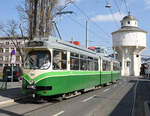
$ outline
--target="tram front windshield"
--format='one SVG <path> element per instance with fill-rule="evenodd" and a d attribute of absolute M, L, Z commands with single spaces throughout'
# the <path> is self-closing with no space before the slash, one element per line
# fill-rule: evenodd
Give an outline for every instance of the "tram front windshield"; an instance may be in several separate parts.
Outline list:
<path fill-rule="evenodd" d="M 31 51 L 33 52 L 29 52 L 29 53 L 25 59 L 25 63 L 24 68 L 27 69 L 44 69 L 42 70 L 47 69 L 50 67 L 50 60 L 51 62 L 50 58 L 51 60 L 50 53 L 47 51 Z"/>

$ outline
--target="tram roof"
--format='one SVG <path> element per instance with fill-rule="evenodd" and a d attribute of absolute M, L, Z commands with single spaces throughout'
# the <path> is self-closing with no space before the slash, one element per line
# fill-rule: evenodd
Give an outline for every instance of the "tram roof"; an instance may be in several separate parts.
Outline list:
<path fill-rule="evenodd" d="M 46 48 L 44 47 L 49 48 L 57 49 L 64 50 L 65 50 L 81 54 L 90 56 L 95 57 L 100 57 L 96 54 L 97 53 L 93 51 L 86 48 L 81 47 L 65 41 L 57 39 L 57 38 L 51 36 L 47 38 L 36 38 L 33 40 L 29 42 L 41 42 L 45 43 L 41 46 L 29 46 L 27 45 L 28 43 L 26 45 L 26 48 L 30 47 L 33 48 L 33 47 L 36 48 Z"/>
<path fill-rule="evenodd" d="M 97 58 L 100 57 L 101 57 L 106 60 L 113 60 L 110 58 L 108 58 L 97 54 L 96 52 L 86 48 L 79 46 L 73 44 L 62 40 L 57 39 L 56 37 L 51 36 L 47 37 L 41 38 L 36 38 L 33 40 L 29 42 L 41 42 L 45 43 L 41 46 L 29 46 L 27 45 L 28 43 L 26 45 L 26 48 L 30 47 L 33 48 L 33 47 L 36 48 L 46 48 L 44 47 L 48 48 L 51 48 L 56 49 L 65 50 L 81 54 L 86 55 Z"/>

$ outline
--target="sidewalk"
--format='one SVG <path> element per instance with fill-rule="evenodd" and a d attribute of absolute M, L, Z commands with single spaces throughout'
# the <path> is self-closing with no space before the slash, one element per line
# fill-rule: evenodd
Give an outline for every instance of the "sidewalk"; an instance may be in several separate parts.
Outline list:
<path fill-rule="evenodd" d="M 0 105 L 14 102 L 15 100 L 19 99 L 19 98 L 24 96 L 21 89 L 21 82 L 8 82 L 7 85 L 7 89 L 5 90 L 0 90 Z"/>

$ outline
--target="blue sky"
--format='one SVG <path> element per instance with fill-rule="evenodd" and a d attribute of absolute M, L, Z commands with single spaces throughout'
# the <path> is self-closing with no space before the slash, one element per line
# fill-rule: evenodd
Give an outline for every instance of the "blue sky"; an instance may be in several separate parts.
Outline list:
<path fill-rule="evenodd" d="M 120 22 L 121 16 L 127 15 L 127 10 L 123 0 L 72 0 L 75 1 L 75 5 L 71 4 L 64 10 L 69 11 L 67 10 L 75 12 L 72 14 L 65 15 L 59 16 L 55 19 L 56 21 L 62 37 L 64 40 L 68 41 L 72 39 L 73 36 L 74 40 L 80 41 L 82 45 L 85 45 L 85 23 L 87 19 L 89 23 L 89 45 L 95 45 L 104 46 L 108 48 L 112 48 L 112 42 L 111 33 L 114 31 L 118 30 L 120 27 Z M 140 28 L 145 30 L 148 32 L 147 39 L 147 46 L 146 50 L 144 50 L 143 54 L 145 55 L 149 55 L 150 57 L 150 33 L 149 35 L 150 29 L 150 0 L 126 0 L 128 9 L 130 9 L 132 15 L 136 17 L 138 19 Z M 0 10 L 1 12 L 0 23 L 4 23 L 11 19 L 19 20 L 19 17 L 16 8 L 17 5 L 21 3 L 22 0 L 0 0 Z M 112 7 L 109 9 L 105 8 L 106 2 L 106 1 L 110 3 Z M 62 5 L 64 4 L 64 0 L 60 0 L 60 4 L 58 5 Z M 120 8 L 120 13 L 119 11 Z"/>

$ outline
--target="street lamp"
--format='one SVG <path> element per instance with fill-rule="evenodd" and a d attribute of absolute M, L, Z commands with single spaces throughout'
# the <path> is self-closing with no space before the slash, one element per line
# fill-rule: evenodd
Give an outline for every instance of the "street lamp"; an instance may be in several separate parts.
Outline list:
<path fill-rule="evenodd" d="M 105 7 L 108 8 L 112 7 L 111 6 L 110 3 L 107 2 Z"/>
<path fill-rule="evenodd" d="M 74 12 L 72 11 L 63 11 L 61 12 L 57 12 L 55 16 L 65 14 L 72 14 Z M 52 22 L 54 25 L 58 34 L 59 38 L 62 40 L 61 34 L 60 34 L 59 30 L 55 21 L 52 21 Z"/>

